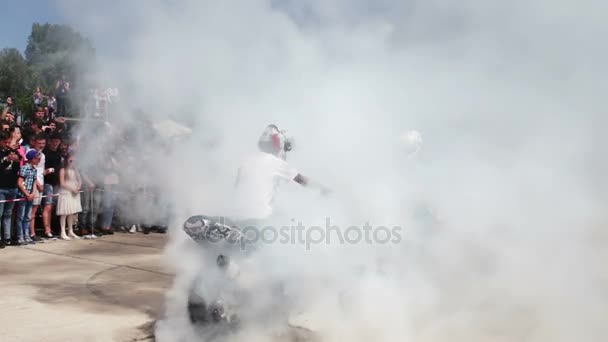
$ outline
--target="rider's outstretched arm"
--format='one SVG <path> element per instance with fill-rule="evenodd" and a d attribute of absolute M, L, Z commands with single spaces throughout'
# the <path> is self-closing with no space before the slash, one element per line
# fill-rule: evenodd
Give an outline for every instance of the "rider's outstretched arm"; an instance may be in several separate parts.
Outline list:
<path fill-rule="evenodd" d="M 295 178 L 294 177 L 294 181 L 305 187 L 317 189 L 324 195 L 329 193 L 330 189 L 306 177 L 301 174 L 297 174 Z"/>

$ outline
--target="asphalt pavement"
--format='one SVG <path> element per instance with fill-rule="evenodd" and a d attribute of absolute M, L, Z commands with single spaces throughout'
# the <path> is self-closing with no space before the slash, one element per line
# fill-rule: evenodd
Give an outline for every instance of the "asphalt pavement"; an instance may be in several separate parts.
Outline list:
<path fill-rule="evenodd" d="M 164 302 L 164 293 L 171 285 L 173 277 L 162 265 L 163 248 L 168 238 L 167 234 L 118 233 L 93 240 L 51 240 L 33 245 L 21 246 L 9 246 L 0 250 L 0 340 L 4 342 L 24 341 L 49 342 L 68 342 L 72 341 L 103 342 L 152 341 L 153 325 L 161 313 Z"/>

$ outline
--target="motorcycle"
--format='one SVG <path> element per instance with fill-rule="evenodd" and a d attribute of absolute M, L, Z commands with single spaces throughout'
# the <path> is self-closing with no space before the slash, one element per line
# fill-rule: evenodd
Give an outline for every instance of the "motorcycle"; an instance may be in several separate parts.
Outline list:
<path fill-rule="evenodd" d="M 237 333 L 242 326 L 250 321 L 258 321 L 263 317 L 269 321 L 285 321 L 287 336 L 282 336 L 282 340 L 309 341 L 317 340 L 313 332 L 300 322 L 293 323 L 289 316 L 289 308 L 284 306 L 263 308 L 263 314 L 258 310 L 255 314 L 251 314 L 251 308 L 262 294 L 256 293 L 253 289 L 263 288 L 276 299 L 277 303 L 284 303 L 280 298 L 283 292 L 280 283 L 270 283 L 262 276 L 258 276 L 258 268 L 263 266 L 256 261 L 255 254 L 258 247 L 255 243 L 242 229 L 252 222 L 235 222 L 227 218 L 198 215 L 189 218 L 183 225 L 183 231 L 193 240 L 201 246 L 207 262 L 215 267 L 207 268 L 193 281 L 189 292 L 187 310 L 190 322 L 199 332 L 210 340 L 233 333 Z"/>
<path fill-rule="evenodd" d="M 202 248 L 204 267 L 190 287 L 187 308 L 190 323 L 208 340 L 222 339 L 227 334 L 238 333 L 243 326 L 250 322 L 264 320 L 272 322 L 283 322 L 288 334 L 281 341 L 315 341 L 320 339 L 317 318 L 305 310 L 299 313 L 288 304 L 292 298 L 286 298 L 281 283 L 273 283 L 263 275 L 264 263 L 255 252 L 262 247 L 245 234 L 249 231 L 242 227 L 262 226 L 251 222 L 236 222 L 224 217 L 197 215 L 189 218 L 183 225 L 183 231 Z M 413 217 L 425 234 L 432 235 L 434 230 L 439 229 L 440 221 L 435 213 L 426 205 L 420 204 L 413 211 Z M 275 297 L 270 307 L 252 312 L 251 307 L 260 302 L 259 297 L 269 294 Z M 340 299 L 341 305 L 348 307 L 348 290 Z"/>

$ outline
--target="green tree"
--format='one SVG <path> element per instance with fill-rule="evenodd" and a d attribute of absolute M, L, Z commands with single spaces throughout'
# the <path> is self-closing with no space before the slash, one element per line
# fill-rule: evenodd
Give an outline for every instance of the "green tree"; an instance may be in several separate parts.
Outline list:
<path fill-rule="evenodd" d="M 0 97 L 3 101 L 8 96 L 14 97 L 15 109 L 27 114 L 33 111 L 32 95 L 36 87 L 40 87 L 45 95 L 54 93 L 56 81 L 65 75 L 70 82 L 71 96 L 71 102 L 78 106 L 81 100 L 92 82 L 91 78 L 93 74 L 89 71 L 95 70 L 96 53 L 90 41 L 67 25 L 42 24 L 33 23 L 24 57 L 16 48 L 6 48 L 0 51 Z M 70 111 L 75 115 L 78 109 L 73 107 Z"/>
<path fill-rule="evenodd" d="M 71 80 L 80 80 L 83 75 L 89 71 L 91 67 L 95 62 L 95 50 L 90 42 L 79 33 L 75 31 L 70 27 L 65 25 L 58 25 L 33 23 L 32 27 L 32 31 L 28 39 L 28 43 L 25 53 L 25 57 L 34 74 L 34 78 L 46 88 L 54 85 L 55 81 L 64 75 Z"/>
<path fill-rule="evenodd" d="M 67 25 L 44 24 L 34 23 L 32 29 L 25 52 L 25 59 L 30 71 L 33 86 L 40 86 L 45 94 L 53 93 L 57 81 L 64 75 L 70 81 L 72 92 L 89 88 L 89 72 L 95 68 L 96 52 L 90 41 Z M 77 96 L 72 96 L 72 100 L 77 100 Z"/>
<path fill-rule="evenodd" d="M 28 82 L 30 78 L 28 67 L 24 58 L 18 50 L 14 48 L 6 48 L 0 51 L 0 96 L 3 100 L 8 96 L 16 97 L 19 95 L 23 95 L 29 91 L 29 86 Z"/>

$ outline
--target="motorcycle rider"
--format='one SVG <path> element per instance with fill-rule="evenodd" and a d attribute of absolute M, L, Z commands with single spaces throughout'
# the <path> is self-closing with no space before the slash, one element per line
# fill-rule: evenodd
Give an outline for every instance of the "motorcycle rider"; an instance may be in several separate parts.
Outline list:
<path fill-rule="evenodd" d="M 300 173 L 286 161 L 286 153 L 292 150 L 293 142 L 275 124 L 270 124 L 265 129 L 258 140 L 258 151 L 245 159 L 238 169 L 234 191 L 234 212 L 229 216 L 233 224 L 228 230 L 235 227 L 242 228 L 261 227 L 274 219 L 273 202 L 280 181 L 295 182 L 305 187 L 318 190 L 324 195 L 329 193 L 329 189 L 311 180 Z M 225 303 L 215 300 L 212 294 L 210 302 L 199 296 L 196 291 L 198 282 L 202 280 L 198 279 L 194 281 L 188 300 L 188 311 L 192 322 L 202 322 L 227 320 L 232 322 L 234 318 L 231 314 L 225 313 Z M 223 235 L 227 226 L 221 221 L 200 215 L 191 217 L 184 225 L 184 229 L 188 235 L 196 241 L 207 239 L 209 235 L 199 235 L 206 230 Z M 222 253 L 217 256 L 217 265 L 221 268 L 226 269 L 229 278 L 242 285 L 248 283 L 250 279 L 240 276 L 239 266 L 230 261 L 230 252 L 223 253 L 222 248 L 216 249 L 206 249 Z M 247 240 L 247 236 L 239 234 L 240 238 Z M 212 222 L 202 222 L 207 220 Z"/>
<path fill-rule="evenodd" d="M 273 202 L 278 185 L 281 181 L 294 182 L 308 188 L 319 190 L 322 195 L 326 195 L 330 192 L 328 188 L 316 182 L 301 174 L 286 161 L 286 153 L 292 150 L 293 144 L 292 140 L 286 137 L 284 131 L 280 131 L 276 125 L 270 124 L 265 129 L 258 140 L 258 151 L 245 159 L 238 169 L 229 218 L 220 216 L 212 217 L 204 215 L 191 216 L 184 224 L 184 229 L 187 234 L 196 241 L 203 241 L 208 240 L 217 242 L 223 240 L 232 243 L 249 241 L 242 230 L 246 227 L 249 232 L 253 228 L 265 226 L 278 218 L 273 209 Z M 240 228 L 235 231 L 233 228 Z"/>
<path fill-rule="evenodd" d="M 286 161 L 286 153 L 292 150 L 292 140 L 287 137 L 284 132 L 279 130 L 276 125 L 270 124 L 264 130 L 258 141 L 258 151 L 244 161 L 239 168 L 235 185 L 234 200 L 236 212 L 234 217 L 240 220 L 252 220 L 256 221 L 267 220 L 273 216 L 273 202 L 278 185 L 282 181 L 295 182 L 305 187 L 319 190 L 324 195 L 329 194 L 329 189 L 301 174 Z"/>

